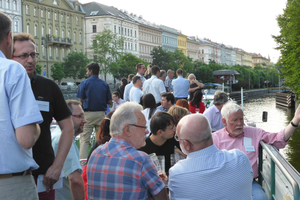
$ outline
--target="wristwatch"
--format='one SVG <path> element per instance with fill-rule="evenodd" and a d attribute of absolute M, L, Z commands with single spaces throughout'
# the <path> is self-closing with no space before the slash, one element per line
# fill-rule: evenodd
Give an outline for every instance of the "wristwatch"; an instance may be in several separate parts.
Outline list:
<path fill-rule="evenodd" d="M 299 126 L 295 124 L 294 124 L 292 120 L 291 122 L 290 122 L 293 127 L 297 128 Z"/>

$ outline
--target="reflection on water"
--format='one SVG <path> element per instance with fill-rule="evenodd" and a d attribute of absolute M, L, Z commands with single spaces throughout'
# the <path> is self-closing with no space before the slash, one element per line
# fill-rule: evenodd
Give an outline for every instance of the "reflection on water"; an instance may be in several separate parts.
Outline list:
<path fill-rule="evenodd" d="M 276 132 L 281 130 L 287 126 L 293 118 L 295 109 L 290 109 L 278 106 L 276 106 L 275 100 L 275 96 L 266 96 L 268 97 L 263 97 L 250 100 L 246 103 L 244 103 L 244 109 L 245 119 L 250 122 L 257 122 L 256 127 L 263 129 L 270 132 Z M 286 159 L 295 167 L 298 172 L 300 172 L 300 150 L 299 146 L 300 142 L 300 128 L 297 128 L 293 134 L 288 144 L 284 149 L 280 150 L 280 153 L 283 154 Z M 262 122 L 262 115 L 263 111 L 268 111 L 268 122 Z"/>

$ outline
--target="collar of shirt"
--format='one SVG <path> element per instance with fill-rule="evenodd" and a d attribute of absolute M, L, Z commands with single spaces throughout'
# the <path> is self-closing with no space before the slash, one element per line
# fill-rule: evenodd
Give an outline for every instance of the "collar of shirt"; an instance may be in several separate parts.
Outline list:
<path fill-rule="evenodd" d="M 216 113 L 220 113 L 220 110 L 214 105 L 213 104 L 212 108 Z"/>
<path fill-rule="evenodd" d="M 218 151 L 220 150 L 218 149 L 214 144 L 206 148 L 190 153 L 187 155 L 187 159 L 189 159 L 202 156 L 208 156 L 209 154 L 213 154 Z"/>
<path fill-rule="evenodd" d="M 93 75 L 88 78 L 90 79 L 99 79 L 98 75 Z"/>
<path fill-rule="evenodd" d="M 5 58 L 6 58 L 4 54 L 3 54 L 1 50 L 0 51 L 0 57 Z"/>
<path fill-rule="evenodd" d="M 114 143 L 118 143 L 125 146 L 132 146 L 133 147 L 131 143 L 130 143 L 124 139 L 116 137 L 113 137 L 108 141 Z"/>

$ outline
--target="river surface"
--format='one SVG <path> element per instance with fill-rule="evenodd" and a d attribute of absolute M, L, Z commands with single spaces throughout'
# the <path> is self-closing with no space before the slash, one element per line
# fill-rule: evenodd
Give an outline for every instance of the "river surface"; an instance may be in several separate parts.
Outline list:
<path fill-rule="evenodd" d="M 272 94 L 264 97 L 258 97 L 254 99 L 251 99 L 244 103 L 244 109 L 245 119 L 249 122 L 256 122 L 256 127 L 263 129 L 270 132 L 277 132 L 283 129 L 289 124 L 292 119 L 294 115 L 295 109 L 287 108 L 276 106 L 275 99 L 275 95 Z M 288 144 L 285 148 L 280 150 L 280 152 L 295 168 L 299 173 L 300 171 L 300 128 L 297 128 L 294 132 Z M 268 122 L 262 122 L 262 115 L 263 111 L 268 111 Z"/>

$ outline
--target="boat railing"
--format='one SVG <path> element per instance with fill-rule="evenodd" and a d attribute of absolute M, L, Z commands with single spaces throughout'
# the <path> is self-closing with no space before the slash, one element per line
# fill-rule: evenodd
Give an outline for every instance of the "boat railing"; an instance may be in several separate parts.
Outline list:
<path fill-rule="evenodd" d="M 296 169 L 280 154 L 278 150 L 271 145 L 265 144 L 261 140 L 259 150 L 259 182 L 263 187 L 266 193 L 270 197 L 268 198 L 273 200 L 280 199 L 289 199 L 300 200 L 300 191 L 299 187 L 300 183 L 300 175 Z"/>

